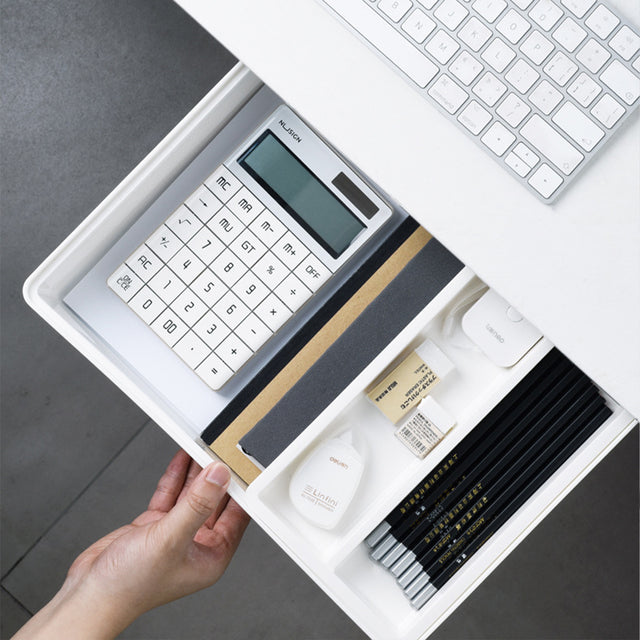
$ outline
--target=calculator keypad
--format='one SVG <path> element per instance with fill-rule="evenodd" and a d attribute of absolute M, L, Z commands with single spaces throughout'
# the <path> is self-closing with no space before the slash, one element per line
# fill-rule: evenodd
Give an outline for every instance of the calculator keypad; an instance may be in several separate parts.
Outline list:
<path fill-rule="evenodd" d="M 212 390 L 220 389 L 295 313 L 331 275 L 329 268 L 225 166 L 221 165 L 108 279 L 108 285 Z"/>

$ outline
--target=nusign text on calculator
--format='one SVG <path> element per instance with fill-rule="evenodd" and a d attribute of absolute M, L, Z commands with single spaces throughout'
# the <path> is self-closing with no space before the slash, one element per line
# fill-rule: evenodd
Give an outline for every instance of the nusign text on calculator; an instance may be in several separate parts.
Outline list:
<path fill-rule="evenodd" d="M 281 105 L 108 277 L 108 285 L 212 390 L 219 390 L 392 216 L 392 208 L 286 106 Z"/>

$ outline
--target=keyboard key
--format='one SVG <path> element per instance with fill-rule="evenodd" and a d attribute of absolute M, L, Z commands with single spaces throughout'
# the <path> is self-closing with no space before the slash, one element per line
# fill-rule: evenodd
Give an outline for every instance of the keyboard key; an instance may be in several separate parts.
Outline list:
<path fill-rule="evenodd" d="M 556 191 L 563 181 L 562 177 L 555 172 L 546 164 L 542 164 L 531 177 L 528 182 L 533 188 L 545 198 L 549 198 Z"/>
<path fill-rule="evenodd" d="M 460 25 L 469 12 L 463 5 L 456 0 L 444 0 L 440 6 L 435 10 L 434 15 L 437 19 L 449 29 L 454 31 Z"/>
<path fill-rule="evenodd" d="M 230 244 L 230 249 L 243 261 L 245 265 L 251 268 L 256 261 L 266 253 L 267 248 L 250 230 L 246 229 Z"/>
<path fill-rule="evenodd" d="M 172 303 L 171 307 L 186 324 L 191 327 L 208 311 L 207 307 L 193 291 L 189 289 L 185 289 Z"/>
<path fill-rule="evenodd" d="M 311 297 L 312 293 L 294 274 L 290 274 L 275 290 L 274 292 L 287 306 L 292 312 L 296 311 Z"/>
<path fill-rule="evenodd" d="M 146 240 L 145 244 L 159 257 L 166 263 L 182 246 L 183 243 L 180 240 L 167 226 L 163 225 L 158 229 Z"/>
<path fill-rule="evenodd" d="M 144 282 L 124 263 L 110 276 L 107 282 L 109 287 L 124 301 L 127 302 L 144 286 Z"/>
<path fill-rule="evenodd" d="M 552 38 L 568 51 L 572 53 L 587 36 L 587 32 L 571 18 L 566 18 L 552 34 Z"/>
<path fill-rule="evenodd" d="M 585 23 L 592 31 L 602 39 L 606 39 L 613 31 L 620 21 L 610 10 L 603 5 L 601 3 L 586 20 Z"/>
<path fill-rule="evenodd" d="M 292 312 L 288 308 L 275 294 L 271 294 L 256 308 L 255 313 L 274 333 L 292 316 Z"/>
<path fill-rule="evenodd" d="M 204 183 L 209 190 L 224 204 L 234 195 L 238 192 L 242 185 L 240 181 L 224 166 L 219 166 Z"/>
<path fill-rule="evenodd" d="M 213 215 L 223 206 L 221 201 L 204 185 L 196 190 L 184 203 L 200 220 L 205 225 Z"/>
<path fill-rule="evenodd" d="M 590 8 L 595 4 L 595 0 L 562 0 L 562 4 L 574 14 L 577 18 L 583 18 Z"/>
<path fill-rule="evenodd" d="M 253 354 L 250 348 L 236 335 L 232 333 L 214 350 L 214 353 L 229 367 L 235 371 L 239 370 Z"/>
<path fill-rule="evenodd" d="M 495 38 L 488 46 L 480 56 L 494 69 L 501 74 L 516 55 L 511 47 L 507 46 L 500 38 Z"/>
<path fill-rule="evenodd" d="M 544 70 L 558 85 L 563 86 L 573 77 L 578 70 L 578 66 L 563 53 L 558 51 L 545 66 Z"/>
<path fill-rule="evenodd" d="M 487 72 L 473 88 L 472 92 L 482 99 L 484 103 L 491 107 L 495 105 L 502 95 L 507 91 L 507 87 L 494 75 L 490 72 Z"/>
<path fill-rule="evenodd" d="M 212 311 L 209 311 L 194 325 L 193 330 L 207 345 L 211 350 L 215 349 L 231 332 L 228 326 Z"/>
<path fill-rule="evenodd" d="M 505 76 L 506 80 L 516 88 L 519 92 L 524 94 L 527 93 L 540 76 L 532 67 L 520 58 L 510 69 Z"/>
<path fill-rule="evenodd" d="M 424 42 L 426 38 L 436 27 L 436 23 L 431 20 L 423 11 L 416 9 L 402 25 L 402 29 L 415 41 L 420 44 Z"/>
<path fill-rule="evenodd" d="M 427 44 L 425 48 L 434 58 L 443 65 L 449 62 L 449 61 L 460 47 L 456 41 L 443 30 L 439 30 Z"/>
<path fill-rule="evenodd" d="M 332 7 L 349 23 L 357 25 L 359 33 L 375 47 L 415 83 L 419 86 L 424 88 L 435 76 L 439 72 L 437 67 L 389 24 L 381 20 L 379 15 L 375 13 L 373 9 L 359 0 L 327 0 L 327 4 Z"/>
<path fill-rule="evenodd" d="M 481 139 L 483 143 L 497 155 L 501 157 L 515 139 L 515 136 L 499 122 L 494 122 Z"/>
<path fill-rule="evenodd" d="M 503 0 L 477 0 L 473 3 L 472 8 L 490 23 L 493 23 L 504 10 L 507 6 L 507 2 Z"/>
<path fill-rule="evenodd" d="M 562 94 L 553 87 L 550 83 L 545 80 L 543 80 L 530 95 L 530 101 L 535 105 L 546 115 L 550 114 L 553 110 L 562 100 Z"/>
<path fill-rule="evenodd" d="M 248 308 L 233 292 L 229 291 L 215 304 L 212 310 L 215 314 L 219 316 L 228 327 L 233 330 L 250 312 Z"/>
<path fill-rule="evenodd" d="M 245 274 L 234 286 L 232 290 L 250 309 L 254 309 L 270 292 L 269 288 L 251 271 Z"/>
<path fill-rule="evenodd" d="M 449 77 L 443 73 L 429 90 L 429 94 L 447 111 L 451 114 L 454 114 L 468 98 L 468 94 L 462 89 Z"/>
<path fill-rule="evenodd" d="M 491 120 L 492 118 L 490 113 L 485 109 L 475 100 L 471 100 L 457 118 L 473 135 L 478 135 Z"/>
<path fill-rule="evenodd" d="M 594 123 L 579 109 L 569 102 L 565 102 L 552 118 L 553 122 L 584 149 L 590 152 L 604 136 L 604 132 Z"/>
<path fill-rule="evenodd" d="M 198 366 L 209 354 L 210 350 L 207 346 L 197 335 L 192 332 L 188 332 L 182 337 L 178 343 L 174 345 L 173 349 L 178 356 L 192 369 Z"/>
<path fill-rule="evenodd" d="M 211 353 L 195 370 L 198 376 L 214 391 L 218 390 L 232 377 L 234 372 L 225 364 L 220 359 L 215 353 Z"/>
<path fill-rule="evenodd" d="M 186 206 L 182 205 L 166 220 L 165 224 L 182 242 L 186 243 L 202 228 L 203 224 Z"/>
<path fill-rule="evenodd" d="M 186 289 L 186 285 L 165 265 L 149 282 L 149 286 L 168 306 Z"/>
<path fill-rule="evenodd" d="M 505 14 L 505 16 L 496 24 L 496 29 L 501 33 L 513 44 L 519 42 L 531 26 L 519 13 L 512 9 Z"/>
<path fill-rule="evenodd" d="M 611 56 L 607 50 L 594 39 L 590 39 L 581 50 L 577 53 L 576 57 L 587 69 L 593 73 L 597 73 L 608 60 Z"/>
<path fill-rule="evenodd" d="M 163 264 L 162 260 L 158 257 L 155 254 L 150 248 L 143 244 L 139 247 L 126 259 L 125 263 L 142 281 L 147 282 L 162 268 Z"/>
<path fill-rule="evenodd" d="M 510 152 L 505 158 L 505 163 L 515 171 L 520 177 L 524 177 L 531 171 L 531 167 L 530 167 L 514 153 Z"/>
<path fill-rule="evenodd" d="M 525 55 L 533 62 L 538 65 L 542 64 L 543 62 L 554 49 L 554 45 L 544 36 L 540 32 L 536 30 L 529 35 L 521 45 L 520 50 Z"/>
<path fill-rule="evenodd" d="M 212 307 L 227 291 L 227 286 L 210 269 L 206 269 L 191 283 L 190 287 L 208 307 Z"/>
<path fill-rule="evenodd" d="M 320 287 L 331 275 L 331 272 L 315 255 L 309 254 L 294 271 L 298 278 L 313 292 L 317 291 Z"/>
<path fill-rule="evenodd" d="M 636 76 L 617 60 L 614 60 L 605 70 L 600 76 L 600 80 L 628 105 L 632 105 L 637 99 L 640 94 L 640 79 Z"/>
<path fill-rule="evenodd" d="M 458 56 L 449 67 L 449 71 L 465 85 L 468 86 L 479 75 L 483 68 L 483 65 L 477 61 L 474 57 L 464 50 Z"/>
<path fill-rule="evenodd" d="M 458 32 L 458 36 L 469 48 L 475 52 L 479 51 L 491 36 L 491 31 L 473 15 Z"/>
<path fill-rule="evenodd" d="M 237 194 L 232 197 L 227 204 L 227 208 L 245 225 L 249 225 L 264 209 L 264 205 L 245 187 L 242 187 Z"/>
<path fill-rule="evenodd" d="M 534 114 L 520 130 L 520 134 L 540 153 L 550 161 L 566 175 L 570 175 L 585 157 L 559 133 L 538 115 Z"/>
<path fill-rule="evenodd" d="M 227 287 L 232 287 L 248 270 L 246 266 L 238 256 L 229 249 L 225 249 L 218 258 L 216 258 L 209 268 L 222 280 Z"/>
<path fill-rule="evenodd" d="M 524 11 L 525 10 L 530 6 L 533 1 L 534 0 L 512 0 L 513 4 L 514 4 Z"/>
<path fill-rule="evenodd" d="M 379 5 L 380 10 L 388 16 L 392 20 L 395 22 L 399 22 L 406 13 L 408 12 L 412 5 L 411 0 L 380 0 Z"/>
<path fill-rule="evenodd" d="M 609 44 L 623 59 L 627 61 L 631 59 L 640 48 L 640 37 L 625 25 L 620 29 L 610 41 Z"/>
<path fill-rule="evenodd" d="M 583 107 L 588 107 L 602 91 L 601 87 L 590 77 L 586 73 L 581 73 L 573 83 L 568 87 L 567 92 Z"/>
<path fill-rule="evenodd" d="M 625 112 L 625 108 L 609 95 L 605 94 L 595 105 L 591 110 L 591 114 L 595 117 L 606 127 L 611 129 L 624 114 Z"/>
<path fill-rule="evenodd" d="M 640 56 L 633 62 L 632 66 L 639 74 L 640 72 Z"/>
<path fill-rule="evenodd" d="M 515 128 L 519 126 L 526 116 L 530 113 L 531 109 L 523 100 L 511 92 L 497 108 L 496 112 L 510 125 Z"/>
<path fill-rule="evenodd" d="M 206 266 L 189 248 L 185 246 L 169 261 L 168 266 L 185 284 L 189 285 L 199 274 L 203 272 Z"/>
<path fill-rule="evenodd" d="M 274 334 L 255 314 L 251 313 L 235 330 L 236 334 L 240 337 L 242 341 L 246 344 L 255 352 Z"/>
<path fill-rule="evenodd" d="M 532 150 L 522 143 L 520 142 L 514 147 L 513 152 L 527 164 L 531 168 L 536 166 L 540 159 Z"/>
<path fill-rule="evenodd" d="M 417 0 L 418 4 L 422 6 L 427 9 L 431 9 L 434 7 L 438 0 Z"/>
<path fill-rule="evenodd" d="M 531 10 L 528 15 L 545 31 L 549 31 L 559 20 L 562 16 L 563 12 L 555 3 L 550 0 L 540 0 Z"/>
<path fill-rule="evenodd" d="M 188 328 L 176 314 L 171 309 L 166 308 L 156 319 L 150 326 L 154 331 L 165 343 L 171 347 L 187 333 Z"/>

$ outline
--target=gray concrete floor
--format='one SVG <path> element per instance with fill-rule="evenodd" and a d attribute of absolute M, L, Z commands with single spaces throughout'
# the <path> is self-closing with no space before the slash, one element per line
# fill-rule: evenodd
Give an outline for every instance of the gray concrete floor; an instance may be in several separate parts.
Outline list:
<path fill-rule="evenodd" d="M 24 279 L 165 135 L 235 62 L 231 56 L 168 0 L 5 0 L 0 4 L 2 115 L 2 300 L 2 544 L 1 637 L 9 637 L 56 592 L 72 559 L 92 541 L 127 521 L 144 508 L 159 475 L 176 448 L 158 427 L 27 307 L 20 294 Z M 466 638 L 627 639 L 638 638 L 638 435 L 637 428 L 501 565 L 434 634 L 438 640 Z M 252 524 L 229 570 L 215 587 L 144 615 L 122 635 L 126 638 L 360 638 L 364 635 L 258 527 Z"/>

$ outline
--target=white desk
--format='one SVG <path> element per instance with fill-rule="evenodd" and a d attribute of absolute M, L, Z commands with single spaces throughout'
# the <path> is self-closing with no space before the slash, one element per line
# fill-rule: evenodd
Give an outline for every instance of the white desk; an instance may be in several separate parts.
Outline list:
<path fill-rule="evenodd" d="M 637 114 L 554 206 L 541 204 L 449 123 L 441 115 L 314 0 L 232 0 L 176 0 L 194 18 L 288 102 L 365 173 L 396 198 L 421 223 L 484 280 L 500 292 L 566 354 L 631 413 L 640 417 L 640 120 Z M 640 4 L 635 0 L 617 0 L 616 4 L 636 25 L 640 23 Z M 602 248 L 608 248 L 609 260 L 603 258 Z"/>

